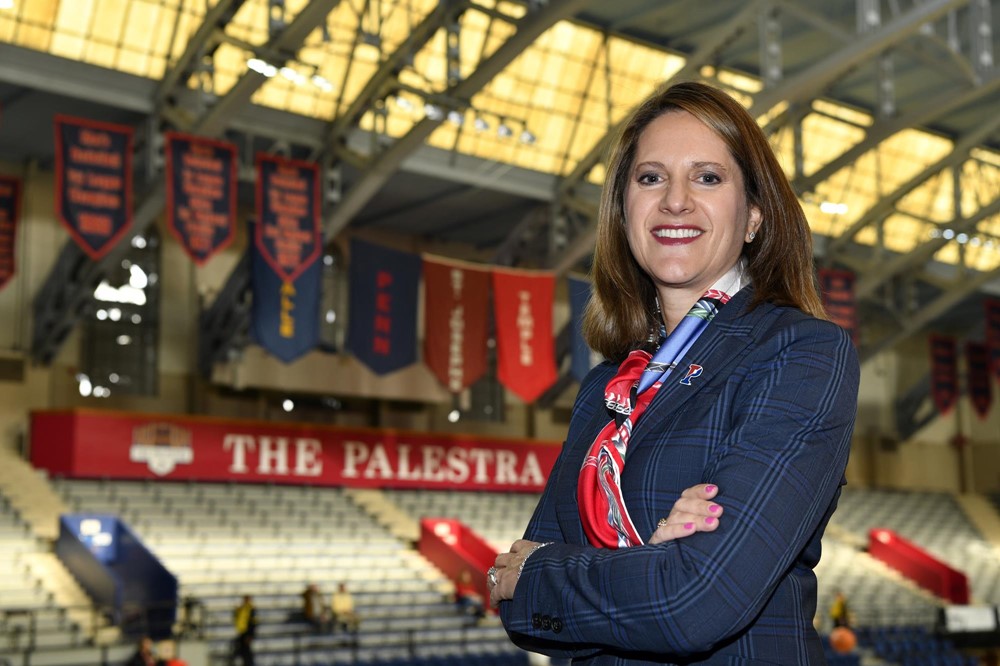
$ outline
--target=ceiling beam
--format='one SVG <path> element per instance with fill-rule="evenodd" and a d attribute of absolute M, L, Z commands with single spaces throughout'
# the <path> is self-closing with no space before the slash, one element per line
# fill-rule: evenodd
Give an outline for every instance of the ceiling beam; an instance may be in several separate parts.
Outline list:
<path fill-rule="evenodd" d="M 754 99 L 749 112 L 755 117 L 762 116 L 780 102 L 786 102 L 790 105 L 821 96 L 830 84 L 879 53 L 914 34 L 926 23 L 934 21 L 950 11 L 967 4 L 970 0 L 929 0 L 914 6 L 871 32 L 857 36 L 855 40 L 831 54 L 815 65 L 786 79 L 780 85 L 762 90 Z"/>
<path fill-rule="evenodd" d="M 982 86 L 971 88 L 960 94 L 951 91 L 945 92 L 934 98 L 921 103 L 919 107 L 907 114 L 882 121 L 877 120 L 867 131 L 865 138 L 811 174 L 794 179 L 791 184 L 798 194 L 814 191 L 817 185 L 831 177 L 839 170 L 856 162 L 863 154 L 872 149 L 889 137 L 905 129 L 928 125 L 934 120 L 949 114 L 955 110 L 978 102 L 985 97 L 1000 89 L 1000 77 L 996 77 Z"/>
<path fill-rule="evenodd" d="M 832 263 L 838 254 L 842 254 L 850 241 L 865 227 L 886 217 L 893 211 L 896 204 L 900 199 L 921 185 L 928 179 L 942 170 L 956 165 L 967 159 L 970 150 L 981 143 L 995 131 L 1000 128 L 1000 113 L 994 118 L 966 136 L 959 139 L 948 153 L 941 159 L 927 167 L 890 193 L 883 196 L 878 202 L 847 229 L 829 242 L 826 257 L 827 263 Z"/>
<path fill-rule="evenodd" d="M 916 268 L 931 260 L 936 252 L 953 240 L 938 237 L 931 239 L 906 253 L 895 256 L 891 261 L 881 263 L 876 267 L 864 271 L 855 286 L 855 298 L 860 299 L 869 298 L 876 289 L 896 275 Z M 950 227 L 955 233 L 974 233 L 978 223 L 1000 213 L 1000 195 L 993 201 L 979 209 L 975 214 L 967 218 L 954 220 Z"/>
<path fill-rule="evenodd" d="M 442 121 L 425 118 L 415 124 L 406 135 L 398 139 L 368 165 L 363 176 L 344 196 L 341 202 L 333 209 L 326 222 L 324 236 L 330 243 L 336 237 L 377 193 L 410 153 L 419 148 Z M 484 61 L 465 79 L 448 89 L 443 95 L 457 99 L 470 99 L 537 39 L 540 35 L 557 22 L 569 18 L 593 0 L 551 0 L 548 4 L 534 12 L 526 14 L 517 24 L 517 32 Z"/>
<path fill-rule="evenodd" d="M 899 330 L 872 344 L 862 346 L 858 353 L 862 363 L 891 348 L 921 331 L 938 318 L 991 281 L 1000 276 L 1000 266 L 990 271 L 975 273 L 955 282 L 952 287 L 941 294 L 931 302 L 921 305 L 912 316 L 904 320 Z"/>

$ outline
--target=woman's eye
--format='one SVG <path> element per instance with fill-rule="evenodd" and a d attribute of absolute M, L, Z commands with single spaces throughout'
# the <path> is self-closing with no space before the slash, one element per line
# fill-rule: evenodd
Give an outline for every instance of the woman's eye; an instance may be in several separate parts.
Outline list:
<path fill-rule="evenodd" d="M 721 182 L 721 178 L 717 174 L 711 173 L 705 173 L 700 175 L 698 179 L 701 182 L 707 184 L 716 184 Z"/>
<path fill-rule="evenodd" d="M 660 181 L 660 179 L 658 175 L 654 173 L 643 173 L 638 176 L 637 181 L 641 184 L 654 184 Z"/>

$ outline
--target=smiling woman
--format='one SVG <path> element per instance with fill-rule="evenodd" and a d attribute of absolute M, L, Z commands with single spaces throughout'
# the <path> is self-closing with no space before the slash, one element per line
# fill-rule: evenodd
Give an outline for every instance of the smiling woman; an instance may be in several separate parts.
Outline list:
<path fill-rule="evenodd" d="M 684 83 L 656 92 L 628 118 L 612 154 L 601 202 L 593 273 L 594 289 L 585 324 L 589 343 L 611 360 L 595 368 L 581 385 L 564 447 L 522 540 L 497 557 L 489 586 L 510 638 L 523 647 L 583 664 L 816 664 L 825 661 L 813 620 L 821 536 L 840 496 L 854 422 L 860 367 L 846 331 L 823 320 L 813 276 L 810 233 L 804 215 L 763 134 L 746 111 L 728 95 L 701 83 Z"/>

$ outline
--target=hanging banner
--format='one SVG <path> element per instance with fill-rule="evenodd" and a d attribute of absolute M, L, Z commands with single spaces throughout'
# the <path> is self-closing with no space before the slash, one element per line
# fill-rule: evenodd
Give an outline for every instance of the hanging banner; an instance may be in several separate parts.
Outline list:
<path fill-rule="evenodd" d="M 319 341 L 322 263 L 314 261 L 293 280 L 287 281 L 277 275 L 259 250 L 255 243 L 250 246 L 251 258 L 251 284 L 252 294 L 251 333 L 256 343 L 284 363 L 290 363 L 315 348 Z"/>
<path fill-rule="evenodd" d="M 14 275 L 16 271 L 15 251 L 16 245 L 16 235 L 20 213 L 21 181 L 15 178 L 0 175 L 0 289 L 4 288 Z"/>
<path fill-rule="evenodd" d="M 58 410 L 31 413 L 31 463 L 36 467 L 67 478 L 123 479 L 299 485 L 334 487 L 400 488 L 540 493 L 561 449 L 558 442 L 446 433 L 409 432 L 392 429 L 329 426 L 313 423 L 278 423 L 170 414 L 127 413 L 104 410 Z"/>
<path fill-rule="evenodd" d="M 984 304 L 985 306 L 985 333 L 986 343 L 989 349 L 991 359 L 990 366 L 995 377 L 1000 381 L 1000 299 L 986 299 Z"/>
<path fill-rule="evenodd" d="M 425 306 L 424 361 L 440 382 L 452 393 L 459 393 L 479 379 L 486 372 L 490 278 L 489 270 L 465 263 L 425 257 L 423 263 L 424 301 Z"/>
<path fill-rule="evenodd" d="M 320 186 L 319 168 L 316 164 L 286 159 L 279 156 L 260 154 L 257 156 L 256 205 L 258 218 L 255 227 L 255 243 L 262 258 L 284 282 L 291 283 L 318 259 L 322 251 L 320 236 L 321 224 Z"/>
<path fill-rule="evenodd" d="M 584 338 L 582 326 L 584 313 L 591 294 L 591 286 L 589 281 L 571 276 L 567 279 L 571 317 L 569 322 L 570 332 L 571 374 L 576 381 L 582 382 L 593 366 L 592 359 L 592 352 Z"/>
<path fill-rule="evenodd" d="M 533 271 L 506 270 L 493 268 L 494 315 L 497 339 L 498 361 L 498 378 L 505 387 L 530 404 L 540 396 L 557 380 L 557 370 L 554 359 L 554 342 L 552 324 L 555 279 L 552 274 Z"/>
<path fill-rule="evenodd" d="M 132 131 L 130 127 L 57 115 L 55 119 L 55 195 L 57 216 L 79 247 L 94 261 L 101 259 L 130 228 L 132 220 Z"/>
<path fill-rule="evenodd" d="M 968 342 L 966 346 L 967 384 L 969 398 L 974 410 L 981 419 L 985 419 L 989 412 L 991 404 L 991 383 L 989 366 L 990 362 L 990 350 L 986 344 L 974 342 Z"/>
<path fill-rule="evenodd" d="M 353 239 L 350 245 L 349 288 L 349 320 L 346 347 L 357 359 L 377 374 L 382 375 L 404 368 L 417 362 L 417 303 L 422 261 L 419 255 L 392 249 Z"/>
<path fill-rule="evenodd" d="M 855 276 L 851 271 L 820 268 L 818 274 L 822 302 L 829 319 L 849 332 L 856 346 L 858 342 L 857 309 L 854 291 Z"/>
<path fill-rule="evenodd" d="M 229 245 L 235 236 L 237 195 L 237 151 L 232 144 L 206 138 L 172 132 L 165 134 L 167 219 L 168 228 L 195 264 L 202 265 L 216 253 Z"/>
<path fill-rule="evenodd" d="M 957 351 L 955 338 L 938 335 L 930 335 L 932 397 L 938 410 L 942 415 L 946 415 L 954 406 L 958 397 Z"/>

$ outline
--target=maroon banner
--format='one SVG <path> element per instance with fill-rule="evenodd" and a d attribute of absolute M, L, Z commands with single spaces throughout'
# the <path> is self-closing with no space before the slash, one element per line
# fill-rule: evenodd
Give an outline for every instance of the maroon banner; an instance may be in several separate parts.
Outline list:
<path fill-rule="evenodd" d="M 1000 380 L 1000 299 L 986 299 L 984 303 L 985 311 L 985 331 L 986 343 L 990 351 L 990 365 L 993 376 Z"/>
<path fill-rule="evenodd" d="M 821 296 L 825 311 L 830 320 L 839 325 L 849 332 L 856 346 L 858 342 L 857 309 L 854 291 L 855 276 L 851 271 L 820 268 L 818 272 Z"/>
<path fill-rule="evenodd" d="M 256 208 L 258 217 L 256 227 L 255 242 L 267 264 L 286 282 L 292 282 L 320 256 L 322 249 L 320 234 L 321 228 L 320 177 L 318 165 L 312 163 L 286 159 L 279 156 L 257 154 Z"/>
<path fill-rule="evenodd" d="M 956 403 L 958 396 L 957 352 L 956 340 L 952 337 L 937 335 L 930 335 L 932 397 L 939 412 L 943 415 L 949 413 Z"/>
<path fill-rule="evenodd" d="M 554 359 L 554 344 L 552 321 L 555 279 L 553 274 L 533 271 L 506 270 L 494 268 L 492 272 L 495 322 L 498 354 L 498 378 L 505 387 L 529 403 L 541 396 L 557 379 L 557 370 Z"/>
<path fill-rule="evenodd" d="M 375 487 L 540 492 L 559 452 L 558 443 L 452 434 L 414 433 L 390 430 L 233 420 L 203 417 L 122 413 L 85 410 L 32 412 L 31 417 L 32 465 L 70 478 L 148 479 L 297 484 L 330 486 Z"/>
<path fill-rule="evenodd" d="M 487 344 L 488 332 L 490 273 L 488 269 L 464 263 L 425 257 L 423 265 L 425 316 L 424 361 L 440 382 L 453 393 L 459 393 L 482 377 L 487 368 Z"/>
<path fill-rule="evenodd" d="M 981 419 L 986 419 L 991 406 L 990 351 L 986 344 L 974 342 L 968 342 L 966 346 L 967 378 L 968 394 L 974 410 Z"/>
<path fill-rule="evenodd" d="M 230 143 L 168 131 L 165 136 L 167 217 L 168 228 L 192 260 L 201 266 L 216 253 L 228 246 L 235 237 L 237 196 L 237 148 Z"/>
<path fill-rule="evenodd" d="M 0 176 L 0 289 L 4 288 L 14 275 L 16 271 L 16 235 L 20 214 L 21 180 L 5 176 Z"/>
<path fill-rule="evenodd" d="M 130 127 L 58 115 L 55 119 L 55 195 L 57 216 L 79 247 L 94 261 L 101 259 L 130 228 L 132 220 L 132 131 Z"/>

